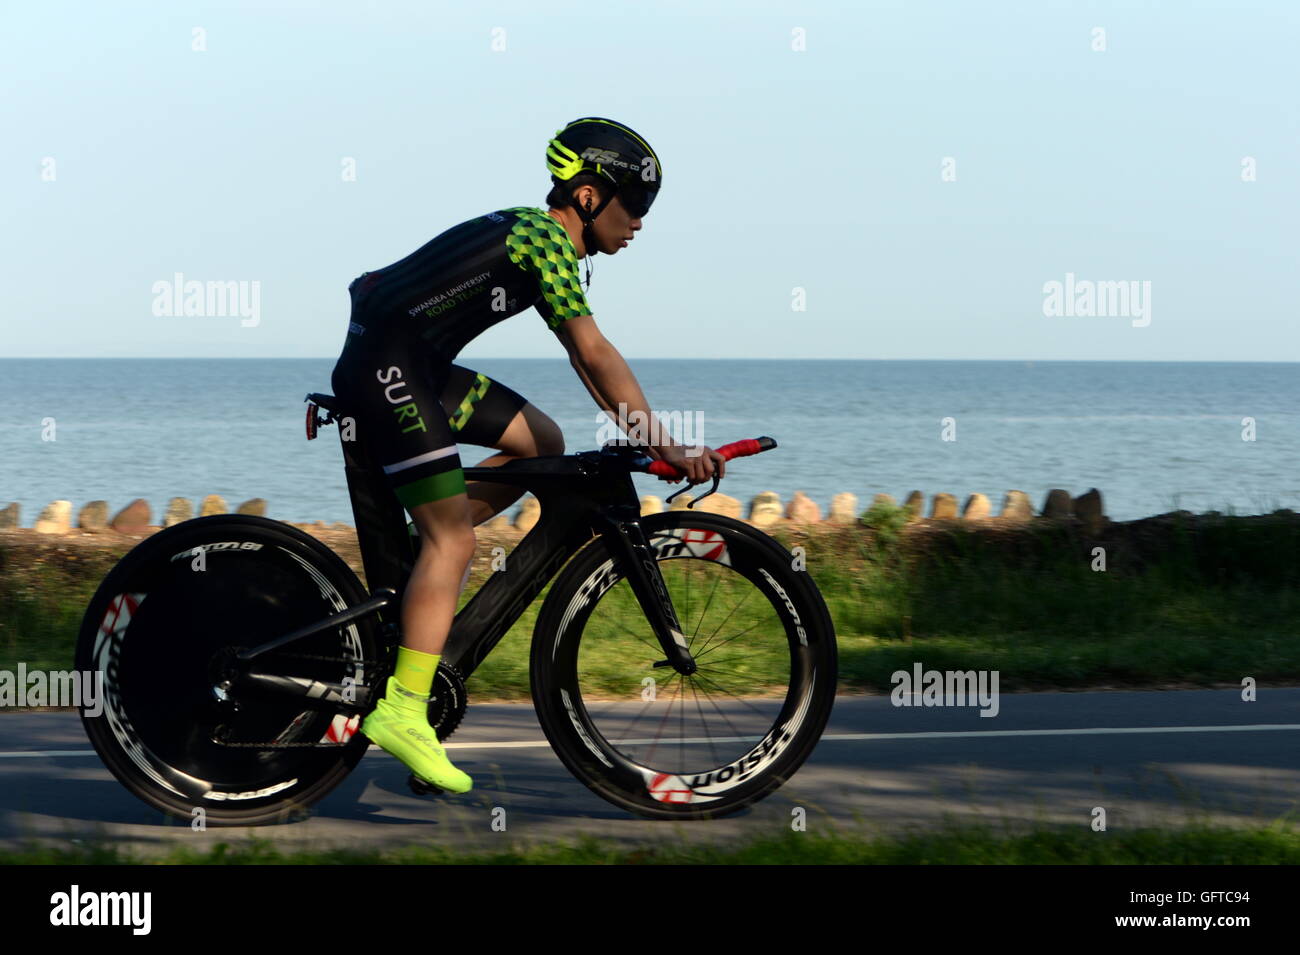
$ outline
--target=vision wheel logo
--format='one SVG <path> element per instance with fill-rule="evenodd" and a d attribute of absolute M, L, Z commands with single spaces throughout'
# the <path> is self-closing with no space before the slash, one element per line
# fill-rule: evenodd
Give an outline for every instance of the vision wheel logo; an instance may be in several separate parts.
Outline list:
<path fill-rule="evenodd" d="M 321 741 L 323 743 L 346 743 L 355 735 L 360 722 L 360 716 L 354 716 L 350 718 L 343 714 L 336 714 Z"/>
<path fill-rule="evenodd" d="M 146 593 L 123 593 L 114 597 L 109 603 L 99 629 L 100 635 L 110 640 L 126 630 L 133 616 L 146 596 Z"/>
<path fill-rule="evenodd" d="M 671 804 L 684 804 L 692 802 L 694 798 L 694 792 L 680 776 L 663 773 L 653 774 L 648 784 L 648 791 L 650 796 L 658 802 Z"/>
<path fill-rule="evenodd" d="M 694 527 L 673 528 L 657 534 L 652 542 L 660 557 L 677 557 L 690 556 L 704 559 L 730 566 L 731 562 L 726 539 L 721 533 L 710 529 Z"/>

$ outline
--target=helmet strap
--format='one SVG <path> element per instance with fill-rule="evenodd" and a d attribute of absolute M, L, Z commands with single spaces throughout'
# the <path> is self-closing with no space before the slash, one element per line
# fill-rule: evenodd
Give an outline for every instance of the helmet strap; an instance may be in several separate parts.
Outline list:
<path fill-rule="evenodd" d="M 616 193 L 616 188 L 598 204 L 594 211 L 590 211 L 579 204 L 575 196 L 570 194 L 570 203 L 577 213 L 583 223 L 582 236 L 585 250 L 586 286 L 590 286 L 592 270 L 592 258 L 599 250 L 597 246 L 594 231 L 594 221 L 613 199 Z"/>

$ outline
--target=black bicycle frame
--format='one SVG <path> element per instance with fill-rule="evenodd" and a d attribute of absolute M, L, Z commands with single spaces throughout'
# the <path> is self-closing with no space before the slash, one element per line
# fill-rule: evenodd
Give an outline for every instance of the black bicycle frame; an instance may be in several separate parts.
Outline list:
<path fill-rule="evenodd" d="M 512 460 L 501 466 L 464 468 L 465 480 L 512 485 L 534 493 L 541 506 L 539 519 L 510 553 L 503 569 L 496 571 L 455 616 L 442 657 L 468 678 L 567 560 L 597 535 L 603 537 L 617 566 L 629 582 L 667 658 L 662 662 L 688 674 L 695 670 L 681 627 L 640 521 L 640 506 L 630 474 L 650 461 L 638 448 L 611 443 L 601 450 Z M 309 400 L 332 413 L 326 422 L 339 421 L 346 473 L 363 565 L 373 600 L 367 602 L 386 624 L 399 623 L 400 601 L 417 555 L 401 504 L 383 478 L 381 469 L 333 396 L 311 394 Z M 245 658 L 329 627 L 346 614 L 357 614 L 356 608 L 245 653 Z"/>

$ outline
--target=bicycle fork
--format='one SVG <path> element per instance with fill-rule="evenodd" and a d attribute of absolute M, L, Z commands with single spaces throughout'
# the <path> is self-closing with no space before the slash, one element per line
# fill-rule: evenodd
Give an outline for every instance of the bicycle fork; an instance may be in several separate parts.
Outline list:
<path fill-rule="evenodd" d="M 687 643 L 655 557 L 655 553 L 645 536 L 639 517 L 639 511 L 634 518 L 621 513 L 607 514 L 603 535 L 616 562 L 621 565 L 636 597 L 667 658 L 653 663 L 654 667 L 671 666 L 684 676 L 696 673 L 697 665 L 689 652 Z"/>

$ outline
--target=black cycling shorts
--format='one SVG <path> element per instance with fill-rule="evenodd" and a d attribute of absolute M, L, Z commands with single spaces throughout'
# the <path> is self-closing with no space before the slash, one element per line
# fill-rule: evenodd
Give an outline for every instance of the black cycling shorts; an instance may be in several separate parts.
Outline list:
<path fill-rule="evenodd" d="M 358 336 L 351 336 L 332 373 L 332 387 L 355 418 L 355 425 L 403 506 L 409 511 L 420 504 L 447 498 L 467 491 L 456 442 L 492 448 L 527 400 L 510 388 L 482 374 L 452 363 L 437 353 L 416 355 L 407 343 L 392 339 L 363 347 Z"/>

